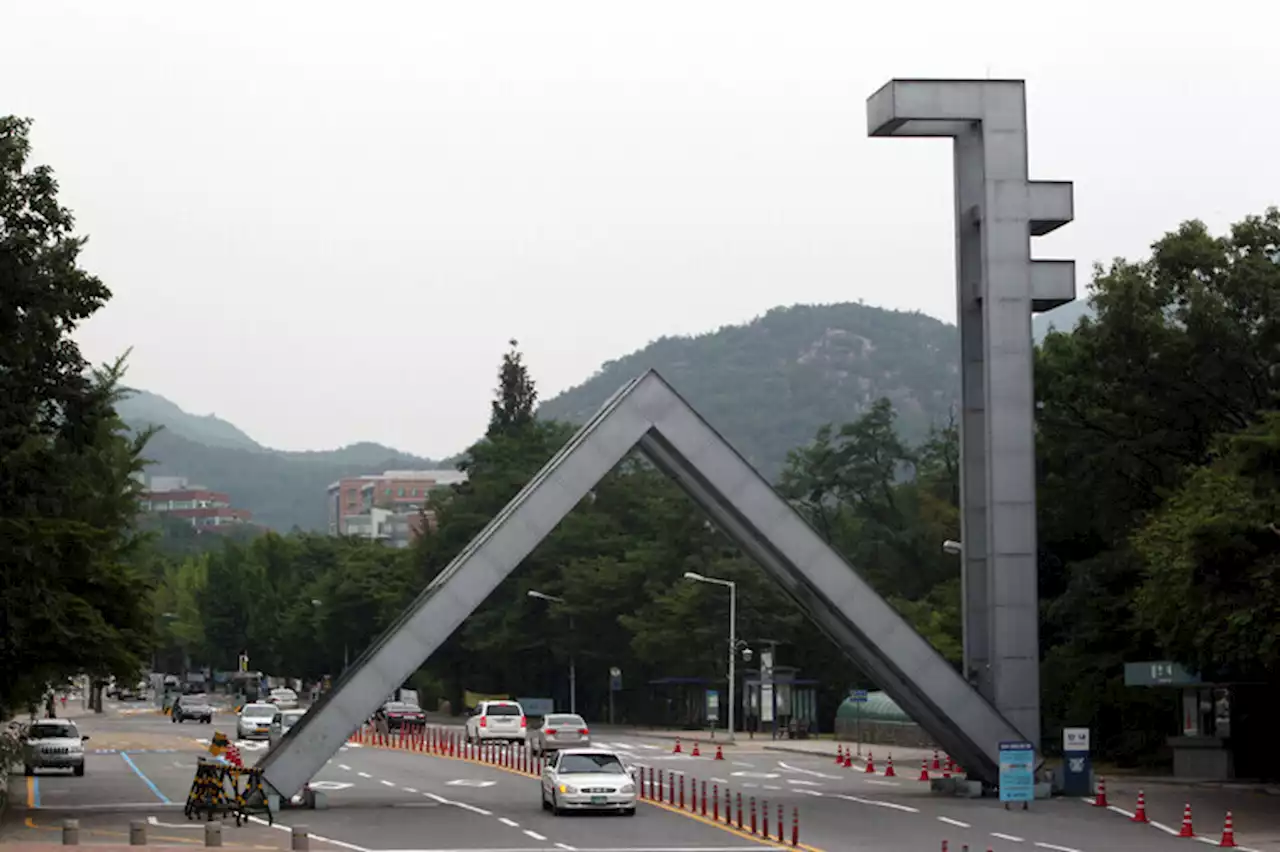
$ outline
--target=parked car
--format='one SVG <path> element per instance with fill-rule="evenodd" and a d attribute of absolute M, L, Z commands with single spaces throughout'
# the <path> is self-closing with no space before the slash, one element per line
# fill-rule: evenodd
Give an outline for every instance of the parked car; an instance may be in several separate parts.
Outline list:
<path fill-rule="evenodd" d="M 189 720 L 207 724 L 212 722 L 214 712 L 205 695 L 183 695 L 176 698 L 171 711 L 171 720 L 175 723 L 181 723 Z"/>
<path fill-rule="evenodd" d="M 48 719 L 31 723 L 24 732 L 22 754 L 25 775 L 32 776 L 36 768 L 70 768 L 75 776 L 83 776 L 85 772 L 84 749 L 83 743 L 90 738 L 86 735 L 82 736 L 74 722 L 68 720 Z"/>
<path fill-rule="evenodd" d="M 237 722 L 237 735 L 240 740 L 264 739 L 274 743 L 282 734 L 282 711 L 277 705 L 270 703 L 253 703 L 244 706 Z"/>
<path fill-rule="evenodd" d="M 610 751 L 590 749 L 566 749 L 550 753 L 541 776 L 541 803 L 543 808 L 558 816 L 569 810 L 614 810 L 633 817 L 636 811 L 636 785 L 630 771 L 616 754 Z"/>
<path fill-rule="evenodd" d="M 381 707 L 382 716 L 385 720 L 389 729 L 416 727 L 425 725 L 426 717 L 422 709 L 415 704 L 407 702 L 388 702 Z"/>
<path fill-rule="evenodd" d="M 563 748 L 582 748 L 590 746 L 589 728 L 581 716 L 574 714 L 549 714 L 543 718 L 541 726 L 529 733 L 528 739 L 533 754 L 544 754 Z"/>
<path fill-rule="evenodd" d="M 527 738 L 527 718 L 520 704 L 512 701 L 481 701 L 465 723 L 465 736 L 468 741 L 473 742 L 500 740 L 511 742 L 525 742 Z"/>

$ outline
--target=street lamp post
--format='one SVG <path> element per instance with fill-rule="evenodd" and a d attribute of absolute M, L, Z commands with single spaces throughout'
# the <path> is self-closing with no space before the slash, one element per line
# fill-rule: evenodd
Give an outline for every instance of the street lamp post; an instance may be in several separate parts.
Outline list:
<path fill-rule="evenodd" d="M 573 616 L 570 612 L 568 616 L 570 635 L 569 645 L 570 655 L 569 679 L 570 693 L 570 712 L 576 715 L 576 687 L 575 630 Z M 527 593 L 528 597 L 545 601 L 551 603 L 563 605 L 565 602 L 563 598 L 546 594 L 535 590 L 529 590 Z"/>
<path fill-rule="evenodd" d="M 728 636 L 728 707 L 727 720 L 729 741 L 736 741 L 735 728 L 736 657 L 738 652 L 736 632 L 736 583 L 732 581 L 709 577 L 691 571 L 684 573 L 684 578 L 691 581 L 724 586 L 729 589 L 730 597 L 729 631 Z"/>
<path fill-rule="evenodd" d="M 962 649 L 962 671 L 964 679 L 971 684 L 975 681 L 970 660 L 970 642 L 968 624 L 969 619 L 967 589 L 967 562 L 964 556 L 964 550 L 962 541 L 948 539 L 943 541 L 942 548 L 943 552 L 949 555 L 959 556 L 961 563 L 961 583 Z"/>

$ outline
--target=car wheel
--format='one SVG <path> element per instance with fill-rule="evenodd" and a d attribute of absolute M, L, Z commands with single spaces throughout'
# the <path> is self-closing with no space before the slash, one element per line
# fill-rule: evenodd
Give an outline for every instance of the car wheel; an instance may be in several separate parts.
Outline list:
<path fill-rule="evenodd" d="M 83 763 L 82 763 L 74 767 L 74 775 L 78 777 L 84 776 L 85 772 L 85 767 Z"/>

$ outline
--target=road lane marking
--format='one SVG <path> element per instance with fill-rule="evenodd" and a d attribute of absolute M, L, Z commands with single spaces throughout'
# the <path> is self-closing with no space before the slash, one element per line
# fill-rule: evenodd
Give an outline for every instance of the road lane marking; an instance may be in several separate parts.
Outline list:
<path fill-rule="evenodd" d="M 794 785 L 800 785 L 814 787 L 822 786 L 816 782 L 800 779 L 788 779 L 788 783 Z"/>
<path fill-rule="evenodd" d="M 718 777 L 712 777 L 710 780 L 713 782 L 723 784 L 728 784 L 729 782 L 727 779 Z"/>
<path fill-rule="evenodd" d="M 779 760 L 778 766 L 785 770 L 804 774 L 829 780 L 841 780 L 841 776 L 834 776 L 820 772 L 799 767 L 792 766 Z"/>
<path fill-rule="evenodd" d="M 518 828 L 520 824 L 508 818 L 500 817 L 498 821 L 510 827 Z"/>
<path fill-rule="evenodd" d="M 380 783 L 386 786 L 391 787 L 397 786 L 393 782 L 386 780 L 380 779 Z"/>
<path fill-rule="evenodd" d="M 195 823 L 175 824 L 162 822 L 155 816 L 148 816 L 146 821 L 150 825 L 158 827 L 182 829 L 202 829 L 203 825 L 199 823 Z"/>
<path fill-rule="evenodd" d="M 901 786 L 899 782 L 879 780 L 877 779 L 864 779 L 865 783 L 886 786 L 894 787 Z"/>
<path fill-rule="evenodd" d="M 446 786 L 455 786 L 481 788 L 486 788 L 495 785 L 497 782 L 491 780 L 477 779 L 457 779 L 446 782 Z"/>
<path fill-rule="evenodd" d="M 1034 845 L 1040 848 L 1052 850 L 1055 852 L 1079 852 L 1081 851 L 1071 847 L 1067 847 L 1048 843 L 1039 842 L 1035 842 Z"/>
<path fill-rule="evenodd" d="M 534 840 L 541 841 L 546 841 L 547 839 L 545 836 L 531 830 L 524 830 L 524 834 Z"/>
<path fill-rule="evenodd" d="M 346 771 L 351 771 L 351 767 L 348 765 L 342 764 L 338 764 L 339 768 Z"/>
<path fill-rule="evenodd" d="M 1150 825 L 1173 836 L 1177 836 L 1179 832 L 1164 824 L 1156 821 L 1150 821 Z"/>
<path fill-rule="evenodd" d="M 402 789 L 406 792 L 416 794 L 419 792 L 417 789 L 409 787 L 403 787 Z"/>
<path fill-rule="evenodd" d="M 425 793 L 424 795 L 440 803 L 457 807 L 485 816 L 493 816 L 492 812 L 482 808 L 476 807 L 464 802 L 447 799 L 434 793 Z"/>
<path fill-rule="evenodd" d="M 308 831 L 310 839 L 356 852 L 370 852 L 372 851 L 360 846 L 315 834 Z M 277 822 L 270 822 L 255 816 L 248 816 L 247 820 L 259 825 L 291 833 L 293 827 Z"/>
<path fill-rule="evenodd" d="M 567 850 L 569 852 L 575 852 L 575 847 L 562 843 L 556 842 L 555 846 L 563 850 Z"/>
<path fill-rule="evenodd" d="M 937 820 L 957 827 L 966 829 L 971 828 L 970 824 L 958 820 L 943 816 L 936 816 Z"/>
<path fill-rule="evenodd" d="M 160 800 L 163 804 L 172 804 L 171 800 L 161 792 L 154 782 L 143 773 L 126 752 L 121 752 L 120 755 L 126 763 L 144 782 L 149 788 Z"/>
<path fill-rule="evenodd" d="M 763 789 L 768 790 L 777 791 L 782 789 L 781 787 L 773 785 L 763 785 Z"/>
<path fill-rule="evenodd" d="M 372 776 L 368 773 L 361 771 L 357 773 L 360 777 L 367 778 L 371 778 Z"/>
<path fill-rule="evenodd" d="M 1019 837 L 997 832 L 991 832 L 991 836 L 993 837 L 1011 842 L 1024 842 L 1024 838 Z"/>
<path fill-rule="evenodd" d="M 867 799 L 855 796 L 840 794 L 834 794 L 839 798 L 858 803 L 898 810 L 910 813 L 920 813 L 919 809 L 912 807 L 882 800 Z"/>

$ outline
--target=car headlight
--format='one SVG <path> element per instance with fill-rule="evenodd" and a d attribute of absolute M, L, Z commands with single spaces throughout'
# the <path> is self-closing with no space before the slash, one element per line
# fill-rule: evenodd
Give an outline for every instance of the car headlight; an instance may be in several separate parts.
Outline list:
<path fill-rule="evenodd" d="M 570 785 L 564 784 L 563 783 L 559 785 L 559 792 L 566 794 L 578 794 L 578 789 Z"/>
<path fill-rule="evenodd" d="M 624 794 L 631 794 L 635 792 L 635 785 L 629 782 L 622 785 L 619 791 Z"/>

